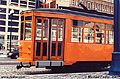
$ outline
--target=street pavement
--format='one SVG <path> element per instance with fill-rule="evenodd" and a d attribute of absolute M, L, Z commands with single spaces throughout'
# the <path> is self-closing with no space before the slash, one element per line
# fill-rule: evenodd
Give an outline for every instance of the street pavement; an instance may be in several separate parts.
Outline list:
<path fill-rule="evenodd" d="M 112 76 L 108 75 L 109 71 L 92 71 L 90 72 L 91 71 L 81 72 L 56 72 L 49 70 L 51 69 L 41 68 L 37 68 L 34 66 L 30 68 L 22 68 L 18 70 L 16 69 L 16 65 L 20 63 L 16 60 L 18 59 L 12 59 L 5 57 L 0 57 L 0 79 L 15 79 L 13 78 L 21 79 L 19 78 L 24 79 L 90 79 L 88 78 L 93 79 L 120 79 L 120 77 L 116 76 Z"/>

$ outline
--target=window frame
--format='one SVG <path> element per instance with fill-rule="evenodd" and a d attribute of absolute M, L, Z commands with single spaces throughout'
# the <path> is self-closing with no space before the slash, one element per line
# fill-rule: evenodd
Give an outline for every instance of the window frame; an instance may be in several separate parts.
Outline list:
<path fill-rule="evenodd" d="M 72 25 L 74 24 L 70 25 L 72 26 L 71 29 L 71 38 L 70 38 L 72 43 L 78 43 L 83 43 L 84 39 L 83 41 L 83 37 L 84 25 L 84 21 L 83 20 L 80 20 L 81 21 L 83 21 L 83 26 Z M 80 42 L 74 42 L 76 41 L 73 42 L 72 39 L 72 27 L 81 27 L 83 31 L 82 32 L 82 42 L 78 41 Z M 75 20 L 76 19 L 71 19 L 71 21 Z M 79 20 L 76 20 L 78 21 L 79 21 Z"/>
<path fill-rule="evenodd" d="M 71 19 L 71 31 L 70 42 L 72 43 L 76 43 L 81 44 L 79 43 L 90 44 L 95 44 L 108 45 L 114 45 L 112 44 L 107 44 L 106 41 L 107 40 L 106 37 L 107 37 L 106 34 L 107 31 L 114 31 L 114 28 L 113 30 L 111 29 L 107 29 L 107 24 L 112 25 L 114 24 L 106 23 L 102 22 L 90 21 L 79 19 Z M 73 42 L 72 39 L 72 27 L 82 27 L 83 28 L 82 37 L 82 42 Z M 94 29 L 94 43 L 85 43 L 84 40 L 84 29 L 86 28 L 90 28 Z M 104 43 L 96 43 L 96 31 L 97 29 L 104 30 Z M 83 26 L 80 26 L 72 25 L 72 23 L 73 25 L 72 20 L 78 20 L 83 21 Z M 85 21 L 89 22 L 93 22 L 94 24 L 94 28 L 92 27 L 85 27 Z M 96 28 L 96 23 L 100 23 L 105 24 L 105 28 L 104 29 L 102 28 Z"/>
<path fill-rule="evenodd" d="M 25 15 L 21 15 L 20 19 L 22 16 L 24 17 L 23 21 L 21 21 L 21 25 L 23 22 L 24 27 L 23 25 L 23 40 L 26 41 L 31 41 L 32 40 L 32 36 L 33 30 L 32 29 L 33 29 L 32 25 L 33 25 L 32 21 L 33 17 L 32 15 L 25 16 Z M 32 24 L 31 25 L 31 40 L 25 40 L 25 22 L 31 22 Z M 32 16 L 32 19 L 30 20 L 25 20 L 25 17 L 29 17 L 27 16 Z M 21 39 L 21 29 L 20 31 L 20 41 Z"/>

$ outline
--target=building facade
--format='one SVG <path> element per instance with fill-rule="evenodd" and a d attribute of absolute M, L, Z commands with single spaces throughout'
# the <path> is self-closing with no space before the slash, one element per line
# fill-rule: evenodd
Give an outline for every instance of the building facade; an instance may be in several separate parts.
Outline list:
<path fill-rule="evenodd" d="M 51 8 L 52 5 L 53 7 L 53 2 L 55 1 L 55 4 L 58 6 L 74 7 L 83 9 L 83 7 L 80 7 L 82 6 L 77 4 L 81 3 L 85 6 L 86 6 L 88 10 L 96 10 L 100 12 L 108 13 L 109 14 L 113 14 L 114 12 L 114 4 L 113 6 L 114 0 L 50 0 L 46 0 L 46 8 L 49 8 L 47 7 Z M 45 0 L 42 1 L 45 2 Z"/>
<path fill-rule="evenodd" d="M 20 12 L 24 10 L 27 10 L 35 8 L 35 0 L 0 0 L 0 50 L 3 49 L 7 50 L 9 48 L 10 42 L 10 35 L 11 23 L 11 19 L 10 12 L 13 8 L 14 12 L 12 19 L 12 40 L 11 45 L 12 43 L 12 47 L 15 47 L 19 45 L 20 37 L 20 25 L 21 27 L 20 23 L 21 25 L 20 20 Z"/>

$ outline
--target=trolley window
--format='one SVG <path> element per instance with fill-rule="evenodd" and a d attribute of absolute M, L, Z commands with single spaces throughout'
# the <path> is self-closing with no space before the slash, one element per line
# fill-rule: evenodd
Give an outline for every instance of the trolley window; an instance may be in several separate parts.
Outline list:
<path fill-rule="evenodd" d="M 72 29 L 71 42 L 82 42 L 82 38 L 83 28 L 83 21 L 79 20 L 72 20 Z"/>
<path fill-rule="evenodd" d="M 23 40 L 23 31 L 24 27 L 24 23 L 25 22 L 21 23 L 21 35 L 20 39 Z"/>
<path fill-rule="evenodd" d="M 101 23 L 96 23 L 96 29 L 97 27 L 96 32 L 96 43 L 99 43 L 104 44 L 105 42 L 105 24 Z"/>
<path fill-rule="evenodd" d="M 106 44 L 114 44 L 114 30 L 113 32 L 114 26 L 110 24 L 107 24 L 106 37 Z"/>
<path fill-rule="evenodd" d="M 32 26 L 32 22 L 25 22 L 25 40 L 31 40 L 31 32 Z"/>
<path fill-rule="evenodd" d="M 84 28 L 85 26 L 84 31 L 84 42 L 87 43 L 94 43 L 94 22 L 90 22 L 86 21 L 84 23 Z"/>

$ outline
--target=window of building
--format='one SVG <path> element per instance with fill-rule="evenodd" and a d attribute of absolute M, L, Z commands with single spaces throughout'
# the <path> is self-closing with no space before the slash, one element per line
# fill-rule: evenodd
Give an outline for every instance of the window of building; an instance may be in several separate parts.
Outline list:
<path fill-rule="evenodd" d="M 98 10 L 100 10 L 100 4 L 98 4 Z"/>
<path fill-rule="evenodd" d="M 0 0 L 0 4 L 3 5 L 7 5 L 7 1 L 5 0 Z"/>
<path fill-rule="evenodd" d="M 27 7 L 27 1 L 26 0 L 24 1 L 20 1 L 20 6 Z"/>
<path fill-rule="evenodd" d="M 90 10 L 90 2 L 88 2 L 88 7 Z"/>
<path fill-rule="evenodd" d="M 71 42 L 82 42 L 82 39 L 83 29 L 82 25 L 83 27 L 83 21 L 79 20 L 72 20 L 72 31 Z"/>
<path fill-rule="evenodd" d="M 107 7 L 105 4 L 105 13 L 107 10 L 106 11 Z"/>
<path fill-rule="evenodd" d="M 6 14 L 0 14 L 0 19 L 6 19 Z"/>
<path fill-rule="evenodd" d="M 18 3 L 18 0 L 11 0 L 11 2 L 15 2 Z"/>
<path fill-rule="evenodd" d="M 0 27 L 0 31 L 5 32 L 5 27 Z"/>
<path fill-rule="evenodd" d="M 109 10 L 108 11 L 109 7 L 107 6 L 107 13 Z"/>
<path fill-rule="evenodd" d="M 101 3 L 100 7 L 100 11 L 102 11 L 102 7 L 103 5 Z"/>
<path fill-rule="evenodd" d="M 18 28 L 13 28 L 11 29 L 9 26 L 8 31 L 9 32 L 12 30 L 12 32 L 18 32 Z"/>
<path fill-rule="evenodd" d="M 16 35 L 12 35 L 11 38 L 13 40 L 18 40 L 18 36 Z M 9 36 L 8 34 L 7 39 L 10 39 L 10 35 Z"/>
<path fill-rule="evenodd" d="M 0 20 L 0 25 L 6 25 L 6 21 Z"/>
<path fill-rule="evenodd" d="M 14 10 L 14 14 L 19 14 L 19 10 Z M 9 14 L 11 10 L 12 9 L 9 9 Z"/>
<path fill-rule="evenodd" d="M 87 2 L 86 0 L 86 8 L 87 6 L 88 0 Z"/>
<path fill-rule="evenodd" d="M 19 16 L 12 16 L 12 20 L 19 20 Z M 11 19 L 11 15 L 10 14 L 8 19 Z"/>
<path fill-rule="evenodd" d="M 29 6 L 29 8 L 35 8 L 35 6 Z"/>
<path fill-rule="evenodd" d="M 34 0 L 28 0 L 31 1 L 36 1 Z"/>
<path fill-rule="evenodd" d="M 2 13 L 6 13 L 6 8 L 0 8 L 0 12 Z"/>
<path fill-rule="evenodd" d="M 19 24 L 19 22 L 12 22 L 12 26 L 18 26 Z M 8 21 L 8 26 L 11 26 L 11 21 Z"/>
<path fill-rule="evenodd" d="M 97 6 L 98 4 L 96 3 L 95 5 L 95 9 L 96 11 L 98 7 Z"/>
<path fill-rule="evenodd" d="M 32 26 L 32 22 L 25 22 L 25 40 L 31 40 L 31 36 Z"/>
<path fill-rule="evenodd" d="M 95 11 L 95 3 L 93 1 L 93 8 Z"/>
<path fill-rule="evenodd" d="M 103 4 L 103 9 L 102 9 L 104 12 L 104 6 Z"/>
<path fill-rule="evenodd" d="M 35 5 L 35 3 L 31 2 L 29 2 L 29 5 Z"/>
<path fill-rule="evenodd" d="M 4 41 L 4 37 L 6 35 L 0 35 L 0 39 L 3 39 L 2 41 Z"/>
<path fill-rule="evenodd" d="M 91 2 L 91 9 L 93 9 L 93 2 Z"/>

